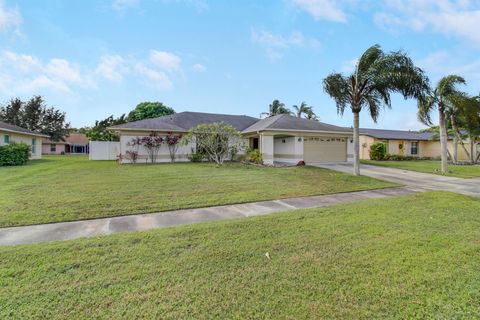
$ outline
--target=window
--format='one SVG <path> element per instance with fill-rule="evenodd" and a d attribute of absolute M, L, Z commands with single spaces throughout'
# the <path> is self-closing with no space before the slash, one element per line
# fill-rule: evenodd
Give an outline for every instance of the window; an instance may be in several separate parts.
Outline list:
<path fill-rule="evenodd" d="M 50 144 L 50 152 L 56 152 L 56 144 Z"/>
<path fill-rule="evenodd" d="M 411 155 L 417 155 L 418 153 L 418 142 L 411 142 L 411 149 L 410 151 Z"/>
<path fill-rule="evenodd" d="M 32 140 L 31 150 L 32 154 L 35 154 L 36 152 L 36 140 L 34 137 Z"/>
<path fill-rule="evenodd" d="M 8 135 L 4 135 L 4 144 L 9 144 L 10 142 L 10 136 Z"/>

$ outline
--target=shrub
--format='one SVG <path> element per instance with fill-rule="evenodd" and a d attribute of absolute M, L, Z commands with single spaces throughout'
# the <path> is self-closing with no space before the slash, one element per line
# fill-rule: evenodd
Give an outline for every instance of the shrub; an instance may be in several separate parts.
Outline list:
<path fill-rule="evenodd" d="M 206 157 L 205 153 L 200 150 L 193 150 L 193 148 L 191 154 L 188 155 L 188 159 L 192 162 L 200 162 L 204 161 Z"/>
<path fill-rule="evenodd" d="M 263 162 L 262 156 L 259 150 L 257 149 L 253 149 L 248 152 L 247 159 L 250 162 L 258 164 L 262 164 Z"/>
<path fill-rule="evenodd" d="M 380 142 L 375 142 L 377 143 L 373 143 L 370 147 L 370 152 L 369 152 L 371 161 L 372 160 L 385 160 L 387 155 L 386 145 L 384 143 Z"/>
<path fill-rule="evenodd" d="M 22 165 L 26 164 L 30 156 L 31 149 L 29 145 L 22 143 L 11 143 L 8 145 L 0 146 L 0 166 L 13 166 Z"/>
<path fill-rule="evenodd" d="M 298 166 L 305 166 L 305 162 L 302 160 L 298 162 L 297 165 Z"/>

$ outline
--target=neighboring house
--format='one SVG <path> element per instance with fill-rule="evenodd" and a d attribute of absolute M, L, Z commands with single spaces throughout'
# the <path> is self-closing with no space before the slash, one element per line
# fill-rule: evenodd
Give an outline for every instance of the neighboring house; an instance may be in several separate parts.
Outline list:
<path fill-rule="evenodd" d="M 42 139 L 49 138 L 49 136 L 31 131 L 24 128 L 20 127 L 0 121 L 0 145 L 5 145 L 9 144 L 13 142 L 18 143 L 24 143 L 31 146 L 31 155 L 30 159 L 41 159 L 42 153 Z"/>
<path fill-rule="evenodd" d="M 85 134 L 75 133 L 71 133 L 69 136 L 64 138 L 65 141 L 52 141 L 48 139 L 43 141 L 42 146 L 42 153 L 45 154 L 89 154 L 89 141 Z"/>
<path fill-rule="evenodd" d="M 236 130 L 240 131 L 245 138 L 246 145 L 253 149 L 258 149 L 262 155 L 265 164 L 271 164 L 278 162 L 295 164 L 302 159 L 307 163 L 343 162 L 353 158 L 352 135 L 352 129 L 335 126 L 311 120 L 300 118 L 285 114 L 275 116 L 264 119 L 259 119 L 247 116 L 190 112 L 183 112 L 157 118 L 142 120 L 114 126 L 108 129 L 117 132 L 120 136 L 120 151 L 122 162 L 126 163 L 130 162 L 125 158 L 126 151 L 131 149 L 129 142 L 135 138 L 149 135 L 152 131 L 164 136 L 170 132 L 177 134 L 184 134 L 197 125 L 222 122 L 232 125 Z M 179 146 L 177 154 L 178 161 L 188 161 L 188 155 L 195 151 L 195 144 L 191 144 Z M 169 162 L 170 158 L 167 146 L 162 146 L 157 157 L 157 162 Z M 148 157 L 145 149 L 139 148 L 139 162 L 146 162 Z"/>
<path fill-rule="evenodd" d="M 420 157 L 429 157 L 431 158 L 440 157 L 441 153 L 440 148 L 440 142 L 438 139 L 434 139 L 435 134 L 432 132 L 424 132 L 408 131 L 394 130 L 372 129 L 364 129 L 360 128 L 360 159 L 369 159 L 370 146 L 376 142 L 384 142 L 387 146 L 387 153 L 394 155 Z M 458 159 L 463 161 L 468 160 L 467 154 L 459 144 L 458 149 Z M 449 136 L 448 147 L 450 154 L 453 154 L 453 138 Z M 470 151 L 470 143 L 467 139 L 464 143 L 466 148 Z"/>

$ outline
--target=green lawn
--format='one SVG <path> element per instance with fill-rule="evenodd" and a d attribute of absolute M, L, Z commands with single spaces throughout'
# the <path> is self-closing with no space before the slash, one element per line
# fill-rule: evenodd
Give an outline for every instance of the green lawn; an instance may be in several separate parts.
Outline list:
<path fill-rule="evenodd" d="M 119 165 L 111 161 L 88 161 L 87 157 L 51 156 L 42 160 L 29 162 L 28 166 L 18 167 L 0 167 L 0 227 L 85 219 L 186 208 L 228 204 L 264 200 L 388 187 L 393 184 L 365 177 L 357 177 L 323 169 L 310 167 L 272 168 L 231 164 L 218 168 L 212 164 L 200 163 L 185 163 L 154 165 Z"/>
<path fill-rule="evenodd" d="M 479 319 L 480 313 L 480 199 L 444 192 L 432 192 L 386 199 L 376 199 L 318 209 L 300 210 L 240 220 L 216 222 L 62 242 L 0 248 L 0 319 L 160 318 L 165 319 L 304 319 L 308 318 L 373 319 L 426 319 Z"/>
<path fill-rule="evenodd" d="M 440 161 L 419 160 L 399 161 L 382 161 L 362 160 L 362 163 L 395 168 L 427 173 L 441 174 L 440 171 Z M 455 165 L 449 164 L 449 172 L 445 175 L 462 178 L 469 178 L 480 177 L 480 165 Z"/>

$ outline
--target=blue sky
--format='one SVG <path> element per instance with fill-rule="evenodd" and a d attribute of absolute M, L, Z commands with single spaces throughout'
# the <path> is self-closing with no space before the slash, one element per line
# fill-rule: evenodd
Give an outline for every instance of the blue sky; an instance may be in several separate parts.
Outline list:
<path fill-rule="evenodd" d="M 351 72 L 357 57 L 370 46 L 378 42 L 386 51 L 404 49 L 427 73 L 434 83 L 443 75 L 454 73 L 464 76 L 469 85 L 464 89 L 472 94 L 480 92 L 480 1 L 468 0 L 392 0 L 388 1 L 326 0 L 243 1 L 205 0 L 98 0 L 68 1 L 0 0 L 0 103 L 16 96 L 26 99 L 35 94 L 44 95 L 48 104 L 64 110 L 73 126 L 92 125 L 95 120 L 128 112 L 140 101 L 160 101 L 180 112 L 186 110 L 259 116 L 275 98 L 290 106 L 307 101 L 324 122 L 346 126 L 352 125 L 349 111 L 342 118 L 337 115 L 334 103 L 322 90 L 322 79 L 332 71 Z M 393 100 L 393 109 L 384 111 L 375 125 L 364 111 L 361 116 L 361 127 L 416 129 L 424 127 L 416 121 L 416 103 L 396 96 Z"/>

